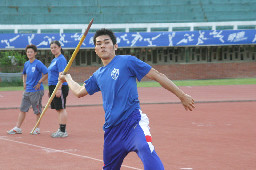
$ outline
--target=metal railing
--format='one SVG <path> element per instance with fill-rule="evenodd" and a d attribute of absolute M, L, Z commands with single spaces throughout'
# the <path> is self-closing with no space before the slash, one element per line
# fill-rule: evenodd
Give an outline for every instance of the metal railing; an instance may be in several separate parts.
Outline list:
<path fill-rule="evenodd" d="M 171 32 L 175 28 L 189 28 L 190 31 L 194 31 L 196 26 L 197 27 L 210 27 L 212 31 L 213 30 L 216 30 L 217 27 L 221 27 L 225 26 L 232 27 L 233 30 L 237 30 L 239 26 L 252 26 L 255 30 L 256 28 L 256 21 L 235 21 L 231 22 L 209 22 L 187 23 L 143 23 L 121 24 L 96 24 L 92 25 L 91 29 L 109 28 L 110 29 L 124 29 L 126 33 L 127 32 L 130 32 L 130 29 L 146 29 L 147 32 L 151 32 L 153 28 L 164 28 Z M 40 25 L 42 24 L 38 25 L 0 25 L 0 30 L 14 30 L 14 33 L 19 33 L 19 31 L 26 30 L 36 30 L 37 33 L 41 33 L 41 30 L 59 30 L 59 33 L 63 33 L 65 29 L 66 30 L 81 30 L 82 34 L 85 30 L 85 24 L 48 24 Z"/>

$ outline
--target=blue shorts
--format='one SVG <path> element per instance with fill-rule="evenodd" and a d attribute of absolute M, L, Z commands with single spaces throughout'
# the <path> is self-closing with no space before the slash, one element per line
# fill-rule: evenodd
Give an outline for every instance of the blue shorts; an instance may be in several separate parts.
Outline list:
<path fill-rule="evenodd" d="M 116 170 L 120 169 L 123 161 L 127 154 L 132 151 L 136 152 L 139 157 L 143 163 L 145 170 L 160 170 L 164 169 L 163 165 L 160 159 L 156 153 L 152 144 L 152 140 L 151 135 L 149 129 L 149 122 L 148 117 L 139 110 L 135 110 L 128 118 L 116 126 L 111 128 L 106 129 L 104 135 L 104 148 L 103 153 L 104 165 L 103 169 L 108 170 Z"/>

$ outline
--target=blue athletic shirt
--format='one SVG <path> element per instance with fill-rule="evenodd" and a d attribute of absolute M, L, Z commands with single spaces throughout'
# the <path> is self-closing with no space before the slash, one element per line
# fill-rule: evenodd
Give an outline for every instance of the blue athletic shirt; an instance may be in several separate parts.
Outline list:
<path fill-rule="evenodd" d="M 150 70 L 151 66 L 133 56 L 127 55 L 118 55 L 120 56 L 115 56 L 109 64 L 103 67 L 100 67 L 89 79 L 85 81 L 85 87 L 88 93 L 88 94 L 92 95 L 96 92 L 101 91 L 103 100 L 103 105 L 105 113 L 105 123 L 103 129 L 109 128 L 117 125 L 124 120 L 136 109 L 140 109 L 137 87 L 136 78 L 140 81 Z"/>
<path fill-rule="evenodd" d="M 42 77 L 42 72 L 44 75 L 48 73 L 47 67 L 40 61 L 36 59 L 31 63 L 29 62 L 31 61 L 26 61 L 24 65 L 23 72 L 24 76 L 25 74 L 27 75 L 26 80 L 26 92 L 35 92 L 40 90 L 44 90 L 43 84 L 41 82 L 40 89 L 36 90 L 34 88 L 38 83 L 38 82 Z"/>
<path fill-rule="evenodd" d="M 50 66 L 48 68 L 48 85 L 57 85 L 58 82 L 59 72 L 63 72 L 67 64 L 67 61 L 65 57 L 61 54 L 56 58 L 54 58 L 51 62 Z M 67 82 L 64 82 L 63 85 L 67 85 Z"/>

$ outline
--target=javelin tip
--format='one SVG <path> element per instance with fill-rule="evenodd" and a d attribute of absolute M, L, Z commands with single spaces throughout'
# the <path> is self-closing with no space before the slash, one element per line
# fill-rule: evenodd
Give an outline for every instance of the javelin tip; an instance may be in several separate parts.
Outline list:
<path fill-rule="evenodd" d="M 88 25 L 88 26 L 85 32 L 84 31 L 84 36 L 86 36 L 94 20 L 94 18 L 92 18 L 89 24 Z"/>
<path fill-rule="evenodd" d="M 89 25 L 93 25 L 92 24 L 94 20 L 94 18 L 92 18 L 89 24 Z"/>

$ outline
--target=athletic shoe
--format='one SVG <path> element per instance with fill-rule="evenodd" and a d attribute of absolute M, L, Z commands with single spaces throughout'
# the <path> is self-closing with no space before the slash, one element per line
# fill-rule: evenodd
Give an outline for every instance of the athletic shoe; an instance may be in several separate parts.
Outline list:
<path fill-rule="evenodd" d="M 36 128 L 33 133 L 30 134 L 34 135 L 40 134 L 40 128 Z"/>
<path fill-rule="evenodd" d="M 14 128 L 6 132 L 9 134 L 22 134 L 22 129 L 17 127 L 14 127 Z"/>
<path fill-rule="evenodd" d="M 63 138 L 68 136 L 68 133 L 66 132 L 61 132 L 59 128 L 56 132 L 52 133 L 51 137 L 54 138 Z"/>

